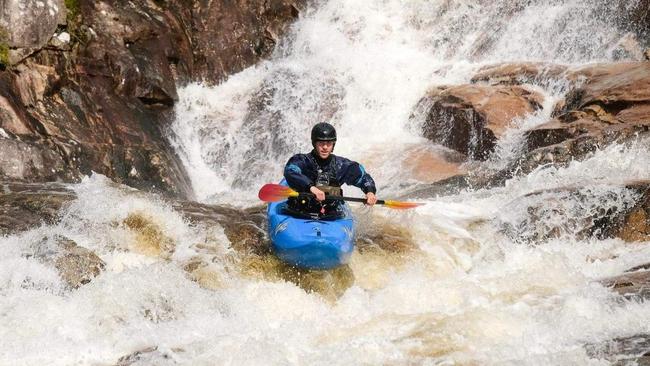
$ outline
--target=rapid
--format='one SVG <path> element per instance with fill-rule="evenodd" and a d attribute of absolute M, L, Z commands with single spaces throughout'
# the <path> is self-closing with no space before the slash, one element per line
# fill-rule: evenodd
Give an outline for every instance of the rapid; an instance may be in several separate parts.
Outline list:
<path fill-rule="evenodd" d="M 0 237 L 0 328 L 2 365 L 114 365 L 124 356 L 145 349 L 132 365 L 187 365 L 608 365 L 615 361 L 596 346 L 614 339 L 650 333 L 650 303 L 623 299 L 599 281 L 650 261 L 650 245 L 582 235 L 579 223 L 634 204 L 637 193 L 616 183 L 650 178 L 650 141 L 639 139 L 631 145 L 613 144 L 563 168 L 544 166 L 506 181 L 504 186 L 415 199 L 425 205 L 409 211 L 353 206 L 359 230 L 356 250 L 348 267 L 324 273 L 305 273 L 284 267 L 271 256 L 234 248 L 220 225 L 193 225 L 165 199 L 116 184 L 98 174 L 70 187 L 77 194 L 58 224 L 45 224 L 20 234 Z M 413 108 L 430 87 L 467 83 L 481 66 L 510 61 L 544 61 L 572 65 L 615 60 L 615 49 L 628 35 L 615 26 L 614 10 L 634 2 L 563 0 L 548 1 L 386 0 L 331 0 L 312 3 L 277 46 L 272 58 L 212 86 L 196 83 L 180 88 L 170 138 L 189 173 L 198 202 L 255 210 L 261 206 L 256 193 L 263 184 L 280 180 L 285 162 L 293 153 L 310 151 L 309 130 L 314 123 L 327 120 L 336 125 L 339 137 L 334 153 L 361 162 L 377 181 L 379 198 L 400 198 L 404 192 L 472 168 L 443 160 L 448 151 L 421 136 L 422 117 Z M 36 259 L 44 249 L 41 238 L 62 235 L 95 252 L 107 264 L 102 274 L 77 290 L 68 289 L 52 267 Z M 549 120 L 555 102 L 567 92 L 568 82 L 550 80 L 535 87 L 546 97 L 541 110 L 516 122 L 500 141 L 486 165 L 498 168 L 515 159 L 521 147 L 523 132 Z M 581 197 L 553 189 L 578 185 Z M 362 196 L 355 187 L 346 187 L 346 195 Z M 192 263 L 200 263 L 198 270 L 187 270 Z"/>

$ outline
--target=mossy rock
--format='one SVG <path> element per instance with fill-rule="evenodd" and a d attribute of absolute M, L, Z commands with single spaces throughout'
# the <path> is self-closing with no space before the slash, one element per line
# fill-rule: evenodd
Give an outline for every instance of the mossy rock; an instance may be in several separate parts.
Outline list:
<path fill-rule="evenodd" d="M 80 9 L 79 0 L 64 0 L 64 3 L 67 10 L 67 18 L 68 22 L 74 22 L 79 14 L 80 14 Z"/>
<path fill-rule="evenodd" d="M 5 67 L 9 65 L 9 52 L 8 37 L 8 33 L 5 28 L 1 27 L 0 28 L 0 68 L 4 69 Z"/>

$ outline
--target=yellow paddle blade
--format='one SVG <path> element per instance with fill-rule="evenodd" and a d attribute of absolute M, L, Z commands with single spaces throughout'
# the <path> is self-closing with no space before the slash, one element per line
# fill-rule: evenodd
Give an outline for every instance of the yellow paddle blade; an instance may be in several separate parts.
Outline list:
<path fill-rule="evenodd" d="M 396 209 L 409 209 L 417 207 L 423 205 L 422 203 L 408 202 L 399 201 L 391 200 L 384 200 L 384 205 L 391 208 Z"/>
<path fill-rule="evenodd" d="M 260 190 L 258 194 L 259 199 L 266 202 L 276 202 L 284 200 L 290 197 L 295 197 L 300 194 L 289 187 L 277 184 L 265 184 Z"/>

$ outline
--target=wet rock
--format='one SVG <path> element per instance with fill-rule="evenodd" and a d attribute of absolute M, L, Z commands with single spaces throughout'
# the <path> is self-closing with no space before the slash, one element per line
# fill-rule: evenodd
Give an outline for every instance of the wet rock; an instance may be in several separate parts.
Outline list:
<path fill-rule="evenodd" d="M 89 282 L 103 271 L 105 267 L 105 263 L 93 252 L 86 248 L 78 246 L 73 240 L 59 235 L 53 235 L 55 236 L 43 238 L 37 246 L 35 257 L 43 262 L 53 264 L 58 271 L 63 281 L 70 287 L 75 289 Z"/>
<path fill-rule="evenodd" d="M 221 278 L 221 275 L 216 271 L 210 267 L 210 263 L 206 263 L 203 259 L 196 257 L 191 259 L 183 265 L 183 269 L 188 273 L 190 279 L 198 284 L 203 288 L 213 290 L 224 289 L 225 285 Z"/>
<path fill-rule="evenodd" d="M 615 114 L 635 104 L 644 103 L 650 103 L 650 65 L 646 62 L 628 62 L 626 63 L 598 64 L 581 67 L 570 71 L 567 77 L 583 82 L 569 92 L 566 97 L 566 103 L 554 114 L 559 115 L 575 110 L 579 110 L 591 104 L 598 104 L 606 111 L 611 114 Z"/>
<path fill-rule="evenodd" d="M 102 272 L 105 267 L 105 263 L 93 252 L 85 248 L 79 246 L 72 240 L 65 238 L 58 238 L 57 240 L 63 252 L 55 259 L 55 266 L 63 280 L 72 288 L 78 288 L 83 285 L 88 283 Z"/>
<path fill-rule="evenodd" d="M 188 9 L 184 1 L 166 1 L 163 6 L 171 12 L 181 15 L 182 22 L 191 24 L 190 34 L 194 57 L 194 79 L 204 80 L 208 82 L 218 82 L 268 56 L 278 43 L 280 36 L 286 32 L 291 22 L 297 19 L 301 9 L 305 7 L 306 0 L 273 0 L 261 2 L 245 2 L 213 1 L 196 3 L 193 9 Z"/>
<path fill-rule="evenodd" d="M 173 239 L 166 235 L 160 225 L 156 223 L 152 217 L 142 212 L 129 214 L 123 221 L 124 225 L 136 234 L 136 240 L 132 248 L 136 252 L 148 256 L 169 259 L 175 250 L 176 244 Z"/>
<path fill-rule="evenodd" d="M 58 221 L 59 212 L 66 203 L 75 199 L 76 197 L 74 193 L 61 184 L 55 183 L 33 184 L 16 182 L 0 182 L 0 235 L 9 235 L 24 231 L 42 224 L 53 224 Z"/>
<path fill-rule="evenodd" d="M 401 164 L 402 168 L 402 175 L 411 177 L 419 181 L 430 182 L 434 182 L 442 180 L 464 173 L 464 169 L 463 165 L 467 160 L 466 156 L 455 151 L 435 146 L 428 145 L 426 146 L 416 145 L 416 146 L 402 150 L 399 155 L 402 160 Z M 395 160 L 396 155 L 383 157 L 386 159 L 391 159 Z"/>
<path fill-rule="evenodd" d="M 607 229 L 603 231 L 605 235 L 621 238 L 627 242 L 644 242 L 650 240 L 650 182 L 646 181 L 627 182 L 626 188 L 634 191 L 637 195 L 637 200 L 634 206 L 627 210 L 621 215 L 617 217 L 612 217 L 607 220 Z"/>
<path fill-rule="evenodd" d="M 484 82 L 493 85 L 511 85 L 530 84 L 545 85 L 555 81 L 561 80 L 567 69 L 567 66 L 548 63 L 530 62 L 522 63 L 506 63 L 484 66 L 472 77 L 471 82 L 474 83 Z"/>
<path fill-rule="evenodd" d="M 647 106 L 635 106 L 620 112 L 616 115 L 596 116 L 588 113 L 578 112 L 573 114 L 579 118 L 573 121 L 556 119 L 526 132 L 525 152 L 508 170 L 512 171 L 517 170 L 519 174 L 527 174 L 539 166 L 549 164 L 557 166 L 564 166 L 574 160 L 581 160 L 597 150 L 613 143 L 625 143 L 650 132 L 650 120 L 646 113 Z M 624 123 L 622 119 L 629 121 Z"/>
<path fill-rule="evenodd" d="M 55 152 L 37 143 L 29 143 L 0 137 L 0 178 L 5 179 L 29 181 L 37 181 L 41 180 L 50 181 L 56 180 L 59 178 L 72 178 L 66 168 L 65 162 L 61 156 Z"/>
<path fill-rule="evenodd" d="M 516 171 L 520 174 L 526 174 L 541 165 L 548 164 L 562 166 L 573 160 L 581 160 L 593 152 L 615 142 L 624 143 L 650 132 L 650 64 L 646 62 L 603 64 L 580 68 L 569 72 L 569 77 L 575 81 L 577 86 L 568 93 L 566 101 L 556 106 L 555 118 L 548 122 L 526 132 L 524 153 L 516 162 L 506 169 L 511 172 Z"/>
<path fill-rule="evenodd" d="M 388 255 L 404 254 L 415 251 L 419 248 L 415 242 L 408 228 L 391 222 L 387 220 L 373 219 L 372 224 L 362 226 L 367 227 L 373 227 L 369 230 L 364 230 L 360 229 L 356 238 L 355 243 L 360 253 L 369 252 L 374 252 L 389 253 Z"/>
<path fill-rule="evenodd" d="M 628 60 L 634 60 L 639 61 L 643 60 L 643 50 L 641 45 L 635 34 L 631 32 L 629 32 L 622 37 L 613 47 L 612 52 L 612 58 L 617 61 Z"/>
<path fill-rule="evenodd" d="M 650 365 L 650 334 L 639 334 L 633 336 L 621 338 L 616 338 L 608 341 L 595 344 L 589 344 L 585 346 L 586 351 L 589 356 L 594 358 L 607 360 L 616 366 L 632 365 L 645 366 Z"/>
<path fill-rule="evenodd" d="M 644 58 L 646 61 L 650 61 L 650 49 L 646 49 L 644 53 Z"/>
<path fill-rule="evenodd" d="M 646 270 L 642 270 L 634 272 L 628 273 L 618 276 L 605 279 L 600 282 L 604 285 L 610 288 L 627 299 L 644 300 L 650 299 L 650 271 Z"/>
<path fill-rule="evenodd" d="M 105 175 L 118 182 L 138 188 L 191 199 L 193 195 L 187 174 L 165 136 L 173 115 L 172 107 L 177 98 L 176 85 L 199 79 L 210 82 L 217 82 L 267 56 L 290 22 L 297 18 L 304 1 L 277 0 L 260 3 L 209 1 L 188 7 L 185 1 L 133 1 L 69 2 L 67 10 L 60 0 L 17 2 L 13 0 L 1 4 L 0 26 L 15 22 L 20 12 L 28 11 L 4 38 L 0 31 L 0 39 L 32 39 L 31 43 L 12 43 L 8 54 L 13 66 L 0 73 L 0 138 L 8 139 L 0 148 L 9 151 L 12 158 L 0 161 L 0 177 L 36 182 L 56 180 L 74 182 L 94 171 Z M 0 40 L 0 59 L 7 44 Z"/>
<path fill-rule="evenodd" d="M 431 90 L 418 104 L 415 110 L 426 110 L 422 127 L 424 136 L 434 142 L 453 149 L 474 159 L 486 159 L 492 151 L 498 138 L 510 125 L 513 120 L 531 113 L 540 108 L 542 98 L 539 94 L 517 86 L 494 86 L 463 85 L 451 87 L 442 87 Z"/>
<path fill-rule="evenodd" d="M 171 365 L 176 365 L 178 364 L 174 359 L 171 354 L 167 352 L 159 351 L 157 346 L 153 346 L 135 351 L 130 354 L 120 357 L 115 365 L 116 366 L 121 366 L 158 365 L 162 366 Z M 183 352 L 183 349 L 173 349 L 174 352 Z"/>
<path fill-rule="evenodd" d="M 644 221 L 646 212 L 650 210 L 650 181 L 635 181 L 624 183 L 581 187 L 571 186 L 533 192 L 513 201 L 505 207 L 499 220 L 504 232 L 515 241 L 530 243 L 539 243 L 553 238 L 570 237 L 582 240 L 589 237 L 605 238 L 618 237 L 626 241 L 647 240 L 648 223 Z"/>
<path fill-rule="evenodd" d="M 194 225 L 204 225 L 209 226 L 217 224 L 224 228 L 224 232 L 228 238 L 232 247 L 239 252 L 250 253 L 261 255 L 269 253 L 270 249 L 268 235 L 266 231 L 267 223 L 264 205 L 243 210 L 222 206 L 202 204 L 196 202 L 186 201 L 177 201 L 173 203 L 174 209 L 182 213 Z"/>
<path fill-rule="evenodd" d="M 59 22 L 60 13 L 65 12 L 65 7 L 62 0 L 50 0 L 46 1 L 38 0 L 6 0 L 0 3 L 0 27 L 5 29 L 8 33 L 8 41 L 10 47 L 17 48 L 38 49 L 45 45 L 54 33 Z"/>
<path fill-rule="evenodd" d="M 460 174 L 428 184 L 421 184 L 410 189 L 399 197 L 399 199 L 418 199 L 431 198 L 441 196 L 454 195 L 465 189 L 472 187 L 471 178 L 466 174 Z"/>

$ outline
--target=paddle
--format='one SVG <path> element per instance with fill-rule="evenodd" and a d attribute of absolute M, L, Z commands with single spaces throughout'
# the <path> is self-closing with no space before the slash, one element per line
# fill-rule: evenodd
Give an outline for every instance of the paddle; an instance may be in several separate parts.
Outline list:
<path fill-rule="evenodd" d="M 289 197 L 297 197 L 301 195 L 314 196 L 310 193 L 300 193 L 287 186 L 269 183 L 264 185 L 259 191 L 258 196 L 262 201 L 269 202 L 277 202 L 285 199 Z M 376 203 L 395 209 L 410 209 L 422 205 L 421 203 L 407 202 L 391 200 L 377 200 Z M 348 197 L 333 195 L 328 195 L 326 199 L 351 201 L 354 202 L 366 202 L 365 198 Z"/>

